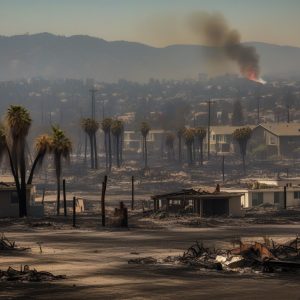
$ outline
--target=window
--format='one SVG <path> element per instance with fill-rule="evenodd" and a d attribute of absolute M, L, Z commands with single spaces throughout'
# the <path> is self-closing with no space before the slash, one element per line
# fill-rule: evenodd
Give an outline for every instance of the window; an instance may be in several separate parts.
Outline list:
<path fill-rule="evenodd" d="M 18 204 L 19 203 L 18 196 L 17 192 L 11 192 L 11 198 L 10 196 L 11 200 L 11 204 Z"/>
<path fill-rule="evenodd" d="M 300 191 L 294 191 L 294 199 L 300 199 Z"/>
<path fill-rule="evenodd" d="M 274 204 L 282 204 L 284 201 L 284 193 L 282 192 L 274 192 Z"/>
<path fill-rule="evenodd" d="M 252 195 L 252 206 L 257 206 L 261 204 L 263 204 L 263 193 L 261 192 L 253 192 Z"/>

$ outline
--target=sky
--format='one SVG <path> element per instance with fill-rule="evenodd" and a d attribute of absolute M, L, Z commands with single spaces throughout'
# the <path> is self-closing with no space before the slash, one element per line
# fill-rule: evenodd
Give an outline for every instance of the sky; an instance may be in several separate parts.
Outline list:
<path fill-rule="evenodd" d="M 187 24 L 190 15 L 196 11 L 217 12 L 222 13 L 232 28 L 236 29 L 241 33 L 242 41 L 255 41 L 296 46 L 300 47 L 300 36 L 299 32 L 300 24 L 300 0 L 159 0 L 0 0 L 0 35 L 10 36 L 18 34 L 48 32 L 55 34 L 68 36 L 78 34 L 90 35 L 111 41 L 116 40 L 123 40 L 139 42 L 158 47 L 162 47 L 172 44 L 195 44 L 199 43 L 197 36 L 192 32 Z"/>

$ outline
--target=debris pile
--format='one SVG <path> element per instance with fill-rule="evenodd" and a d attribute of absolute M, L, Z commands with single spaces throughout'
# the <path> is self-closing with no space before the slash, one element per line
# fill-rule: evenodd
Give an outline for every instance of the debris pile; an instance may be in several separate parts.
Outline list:
<path fill-rule="evenodd" d="M 19 271 L 11 267 L 8 268 L 7 271 L 1 271 L 0 269 L 0 281 L 24 281 L 33 282 L 50 281 L 62 279 L 64 279 L 67 277 L 64 275 L 53 275 L 52 273 L 43 271 L 38 272 L 37 270 L 33 269 L 31 270 L 28 265 L 25 265 L 23 269 L 21 265 L 21 270 Z"/>
<path fill-rule="evenodd" d="M 205 248 L 202 243 L 197 242 L 186 250 L 181 256 L 169 256 L 161 260 L 150 257 L 140 258 L 130 260 L 128 263 L 145 264 L 156 264 L 160 263 L 165 264 L 182 264 L 200 268 L 203 269 L 231 271 L 243 273 L 278 272 L 286 272 L 300 270 L 300 238 L 297 238 L 284 244 L 275 243 L 274 241 L 266 239 L 264 243 L 255 242 L 250 244 L 240 242 L 239 247 L 230 250 Z"/>
<path fill-rule="evenodd" d="M 0 239 L 0 251 L 23 251 L 31 249 L 29 248 L 19 247 L 14 243 L 16 242 L 12 242 L 7 239 L 3 233 Z"/>

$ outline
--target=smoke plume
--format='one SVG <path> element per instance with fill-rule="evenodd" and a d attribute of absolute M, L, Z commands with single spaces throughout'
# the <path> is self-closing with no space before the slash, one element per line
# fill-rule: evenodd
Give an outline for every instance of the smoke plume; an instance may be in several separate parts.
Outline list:
<path fill-rule="evenodd" d="M 200 12 L 192 15 L 190 19 L 190 24 L 195 33 L 201 38 L 201 42 L 204 42 L 206 45 L 218 49 L 213 53 L 218 53 L 218 56 L 222 56 L 229 60 L 236 62 L 238 64 L 241 74 L 251 80 L 263 82 L 260 78 L 259 57 L 254 47 L 248 46 L 241 44 L 241 36 L 237 30 L 230 28 L 229 24 L 222 14 L 218 13 L 212 13 Z M 214 60 L 214 56 L 210 56 L 209 59 Z"/>

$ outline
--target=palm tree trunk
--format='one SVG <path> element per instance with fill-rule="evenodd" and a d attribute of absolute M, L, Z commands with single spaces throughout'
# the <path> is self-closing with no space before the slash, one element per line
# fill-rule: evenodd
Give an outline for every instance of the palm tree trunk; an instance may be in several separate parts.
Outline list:
<path fill-rule="evenodd" d="M 37 165 L 39 161 L 42 156 L 40 153 L 36 156 L 36 157 L 33 163 L 30 173 L 29 177 L 27 181 L 27 184 L 30 185 L 32 184 L 33 176 Z"/>
<path fill-rule="evenodd" d="M 88 137 L 86 132 L 85 135 L 85 145 L 84 160 L 85 164 L 86 163 L 87 157 L 87 141 Z"/>
<path fill-rule="evenodd" d="M 20 168 L 21 186 L 20 213 L 20 217 L 27 216 L 27 204 L 26 185 L 26 170 L 25 153 L 24 148 L 25 150 L 25 140 L 21 140 L 23 141 L 20 141 L 20 148 L 18 149 L 20 152 Z"/>
<path fill-rule="evenodd" d="M 106 131 L 104 134 L 104 140 L 105 152 L 106 166 L 106 170 L 108 170 L 108 144 L 107 146 L 108 142 L 107 141 L 108 137 Z"/>
<path fill-rule="evenodd" d="M 120 149 L 119 144 L 119 135 L 117 135 L 116 138 L 116 153 L 117 163 L 117 167 L 120 168 L 120 154 L 119 156 L 120 152 L 119 154 Z"/>
<path fill-rule="evenodd" d="M 246 171 L 245 158 L 245 154 L 242 154 L 243 168 L 244 175 L 246 175 Z"/>
<path fill-rule="evenodd" d="M 144 142 L 145 156 L 145 168 L 148 168 L 148 160 L 147 145 L 147 138 L 145 135 Z"/>
<path fill-rule="evenodd" d="M 95 168 L 98 169 L 98 161 L 97 146 L 96 133 L 94 133 L 94 154 L 95 158 L 94 160 L 95 164 Z"/>
<path fill-rule="evenodd" d="M 109 130 L 108 135 L 108 140 L 109 156 L 109 171 L 111 171 L 112 165 L 112 154 L 111 139 L 111 135 Z"/>
<path fill-rule="evenodd" d="M 178 155 L 178 159 L 181 164 L 182 160 L 182 141 L 181 136 L 178 137 L 179 141 L 178 150 L 179 151 Z"/>
<path fill-rule="evenodd" d="M 203 164 L 203 140 L 201 140 L 200 145 L 200 161 L 202 167 Z"/>
<path fill-rule="evenodd" d="M 57 214 L 59 217 L 60 211 L 60 201 L 61 181 L 61 156 L 57 154 L 56 153 L 55 158 L 56 173 L 57 185 Z"/>
<path fill-rule="evenodd" d="M 124 136 L 124 132 L 123 130 L 121 134 L 120 145 L 120 163 L 122 166 L 123 162 L 123 150 Z"/>
<path fill-rule="evenodd" d="M 93 135 L 91 134 L 89 134 L 90 143 L 91 157 L 91 167 L 93 170 L 94 166 L 94 150 Z"/>

